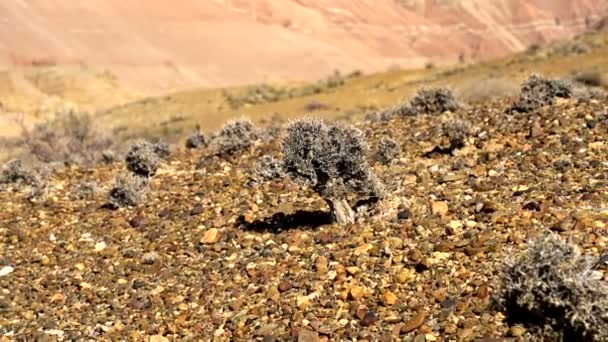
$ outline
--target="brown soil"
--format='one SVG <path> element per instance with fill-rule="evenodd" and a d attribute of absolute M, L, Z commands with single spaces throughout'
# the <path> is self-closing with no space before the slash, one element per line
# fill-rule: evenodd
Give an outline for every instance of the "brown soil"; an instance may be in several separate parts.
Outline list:
<path fill-rule="evenodd" d="M 503 316 L 490 306 L 502 261 L 525 247 L 527 240 L 550 229 L 575 242 L 586 251 L 598 255 L 607 252 L 608 197 L 606 191 L 608 118 L 606 102 L 567 100 L 533 113 L 510 116 L 504 113 L 508 100 L 478 104 L 454 114 L 473 123 L 479 130 L 456 155 L 424 155 L 441 141 L 431 132 L 446 116 L 421 115 L 384 122 L 367 122 L 359 124 L 373 144 L 388 134 L 402 145 L 402 156 L 391 166 L 373 165 L 392 193 L 381 205 L 379 213 L 345 228 L 327 223 L 327 205 L 318 196 L 286 180 L 257 185 L 247 182 L 254 164 L 261 154 L 279 154 L 280 142 L 262 143 L 232 161 L 212 160 L 199 170 L 194 167 L 209 151 L 178 151 L 155 178 L 147 202 L 135 208 L 113 211 L 101 208 L 106 199 L 103 191 L 93 201 L 72 200 L 70 189 L 85 180 L 107 184 L 124 166 L 120 164 L 92 169 L 73 168 L 60 171 L 52 178 L 53 190 L 48 199 L 31 203 L 19 192 L 0 192 L 0 268 L 10 266 L 14 271 L 0 277 L 0 334 L 6 339 L 32 340 L 46 335 L 47 340 L 90 339 L 101 340 L 202 340 L 275 340 L 324 341 L 471 340 L 481 337 L 488 341 L 514 334 L 526 338 L 522 329 L 508 329 Z"/>

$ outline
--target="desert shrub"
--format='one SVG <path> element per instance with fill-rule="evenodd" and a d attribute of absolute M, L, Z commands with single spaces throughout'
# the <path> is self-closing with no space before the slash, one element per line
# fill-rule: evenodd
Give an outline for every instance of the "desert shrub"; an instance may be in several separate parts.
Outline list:
<path fill-rule="evenodd" d="M 83 200 L 84 199 L 92 199 L 97 193 L 99 188 L 97 183 L 95 182 L 85 182 L 77 185 L 72 188 L 72 193 L 75 198 Z"/>
<path fill-rule="evenodd" d="M 568 98 L 572 97 L 572 86 L 563 81 L 548 79 L 536 74 L 533 74 L 521 85 L 520 96 L 518 100 L 509 108 L 508 112 L 516 112 L 525 113 L 533 111 L 547 105 L 552 105 L 556 98 Z"/>
<path fill-rule="evenodd" d="M 16 145 L 25 149 L 38 160 L 46 163 L 55 162 L 62 162 L 72 164 L 92 164 L 101 160 L 101 152 L 115 144 L 115 141 L 101 133 L 95 126 L 93 118 L 89 114 L 70 111 L 58 112 L 54 119 L 37 124 L 32 128 L 28 128 L 21 119 L 17 122 L 21 125 L 21 137 Z"/>
<path fill-rule="evenodd" d="M 564 241 L 556 235 L 546 235 L 530 243 L 526 251 L 519 258 L 508 260 L 505 265 L 496 299 L 499 308 L 505 312 L 508 320 L 512 323 L 520 323 L 526 325 L 531 332 L 538 334 L 549 334 L 561 340 L 570 341 L 603 341 L 608 339 L 608 286 L 600 278 L 595 276 L 592 268 L 596 262 L 595 258 L 581 254 L 577 247 L 570 242 Z"/>
<path fill-rule="evenodd" d="M 151 177 L 155 174 L 160 165 L 160 160 L 155 145 L 147 141 L 138 141 L 131 145 L 131 146 L 125 157 L 127 169 L 137 175 L 144 177 Z"/>
<path fill-rule="evenodd" d="M 287 130 L 287 136 L 283 142 L 284 168 L 287 175 L 297 183 L 308 186 L 320 195 L 330 206 L 334 220 L 341 224 L 346 224 L 354 222 L 354 212 L 348 201 L 348 195 L 354 195 L 358 197 L 379 198 L 383 195 L 383 189 L 381 184 L 367 162 L 366 155 L 369 148 L 361 131 L 347 124 L 326 125 L 323 121 L 314 119 L 302 119 L 291 123 Z"/>
<path fill-rule="evenodd" d="M 393 139 L 388 137 L 386 137 L 381 140 L 379 144 L 376 152 L 374 155 L 374 159 L 379 162 L 385 165 L 390 165 L 398 156 L 400 152 L 401 148 L 399 143 Z"/>
<path fill-rule="evenodd" d="M 0 184 L 9 185 L 7 184 L 33 186 L 37 186 L 45 182 L 47 177 L 47 173 L 40 169 L 26 167 L 19 159 L 15 159 L 7 162 L 3 167 L 2 172 L 0 175 Z"/>
<path fill-rule="evenodd" d="M 122 173 L 116 177 L 112 184 L 108 193 L 109 202 L 109 206 L 113 208 L 125 207 L 138 205 L 145 199 L 148 188 L 148 179 L 143 177 L 138 176 L 131 173 Z"/>
<path fill-rule="evenodd" d="M 273 157 L 268 155 L 264 155 L 258 162 L 255 167 L 254 172 L 254 178 L 258 180 L 264 181 L 268 181 L 283 178 L 285 174 L 283 169 L 283 165 L 281 161 Z"/>
<path fill-rule="evenodd" d="M 220 156 L 227 157 L 233 156 L 249 148 L 253 143 L 257 137 L 257 133 L 254 126 L 251 121 L 244 119 L 239 120 L 230 121 L 224 125 L 220 131 L 213 138 L 212 143 L 214 146 L 216 154 Z"/>
<path fill-rule="evenodd" d="M 452 150 L 464 147 L 465 143 L 468 138 L 473 132 L 472 126 L 469 122 L 462 120 L 453 118 L 443 122 L 441 128 L 442 134 L 447 140 L 448 146 L 446 147 Z"/>
<path fill-rule="evenodd" d="M 439 114 L 448 111 L 454 111 L 461 107 L 460 105 L 454 96 L 451 90 L 446 88 L 435 88 L 433 89 L 420 89 L 415 96 L 411 99 L 410 104 L 411 108 L 417 113 Z"/>
<path fill-rule="evenodd" d="M 185 144 L 186 148 L 191 149 L 197 149 L 206 147 L 208 145 L 209 141 L 208 137 L 202 132 L 201 133 L 200 128 L 197 128 L 191 135 L 187 137 Z"/>
<path fill-rule="evenodd" d="M 153 143 L 153 148 L 154 152 L 159 158 L 167 160 L 171 155 L 171 150 L 170 145 L 166 142 L 162 141 L 158 141 Z"/>

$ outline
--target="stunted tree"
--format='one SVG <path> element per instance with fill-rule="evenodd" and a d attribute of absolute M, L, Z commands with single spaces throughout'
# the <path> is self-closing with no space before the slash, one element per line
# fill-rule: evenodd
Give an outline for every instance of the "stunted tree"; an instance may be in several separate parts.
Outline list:
<path fill-rule="evenodd" d="M 287 136 L 283 143 L 283 171 L 297 183 L 309 186 L 323 198 L 329 205 L 335 222 L 341 225 L 353 223 L 355 219 L 353 207 L 349 204 L 349 199 L 379 199 L 384 191 L 382 185 L 368 164 L 366 157 L 368 146 L 361 131 L 348 124 L 341 124 L 329 125 L 320 120 L 312 119 L 302 119 L 294 122 L 287 128 Z"/>

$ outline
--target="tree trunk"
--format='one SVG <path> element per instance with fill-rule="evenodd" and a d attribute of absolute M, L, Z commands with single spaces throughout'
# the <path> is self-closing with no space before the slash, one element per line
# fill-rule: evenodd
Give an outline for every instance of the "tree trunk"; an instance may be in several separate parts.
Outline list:
<path fill-rule="evenodd" d="M 353 210 L 346 199 L 332 199 L 327 200 L 331 210 L 332 216 L 333 221 L 338 223 L 340 225 L 344 225 L 351 224 L 355 222 L 355 214 Z"/>

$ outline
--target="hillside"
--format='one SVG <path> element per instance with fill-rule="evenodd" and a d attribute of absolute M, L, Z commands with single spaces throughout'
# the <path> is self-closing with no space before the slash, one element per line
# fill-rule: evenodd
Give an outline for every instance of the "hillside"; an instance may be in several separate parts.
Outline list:
<path fill-rule="evenodd" d="M 381 200 L 368 211 L 357 211 L 357 222 L 341 226 L 332 222 L 327 204 L 317 193 L 286 178 L 255 182 L 254 168 L 265 155 L 280 158 L 285 128 L 251 144 L 228 157 L 215 157 L 213 147 L 183 151 L 177 148 L 150 180 L 148 194 L 117 210 L 107 204 L 110 197 L 123 201 L 137 190 L 112 182 L 126 167 L 122 160 L 104 166 L 59 168 L 44 185 L 33 178 L 3 171 L 1 179 L 32 182 L 34 193 L 19 184 L 2 184 L 0 220 L 0 334 L 3 340 L 127 340 L 160 342 L 190 340 L 237 341 L 445 341 L 494 341 L 509 338 L 524 341 L 566 335 L 582 341 L 579 320 L 588 325 L 584 331 L 604 338 L 606 299 L 605 287 L 580 288 L 608 278 L 605 261 L 608 250 L 608 194 L 606 190 L 608 119 L 605 99 L 558 99 L 542 108 L 525 113 L 506 113 L 513 99 L 485 100 L 451 112 L 398 116 L 354 123 L 375 152 L 381 139 L 392 137 L 400 146 L 387 165 L 365 158 L 386 189 Z M 557 309 L 539 299 L 525 299 L 543 305 L 542 315 L 561 318 L 551 329 L 520 313 L 517 325 L 493 304 L 500 292 L 504 262 L 525 250 L 530 241 L 551 231 L 561 241 L 572 243 L 593 256 L 590 266 L 574 273 L 541 275 L 574 263 L 572 257 L 540 269 L 540 276 L 528 280 L 534 287 L 563 299 L 578 320 L 568 324 Z M 445 152 L 445 123 L 456 117 L 471 124 L 457 146 Z M 138 161 L 147 166 L 149 156 Z M 592 314 L 584 313 L 592 303 Z M 110 191 L 117 184 L 122 191 Z M 547 288 L 537 286 L 546 280 Z"/>
<path fill-rule="evenodd" d="M 14 68 L 80 66 L 107 71 L 116 76 L 121 86 L 152 94 L 198 86 L 227 86 L 282 80 L 311 81 L 325 76 L 337 68 L 344 72 L 360 69 L 367 73 L 383 71 L 390 67 L 417 68 L 429 63 L 440 64 L 462 61 L 473 62 L 499 57 L 526 49 L 530 45 L 568 38 L 594 27 L 608 12 L 608 2 L 588 0 L 562 0 L 438 1 L 422 0 L 334 1 L 308 0 L 270 1 L 218 0 L 214 1 L 184 0 L 177 2 L 161 0 L 148 1 L 90 0 L 85 3 L 68 0 L 53 1 L 35 0 L 31 1 L 5 1 L 0 6 L 0 68 Z"/>

